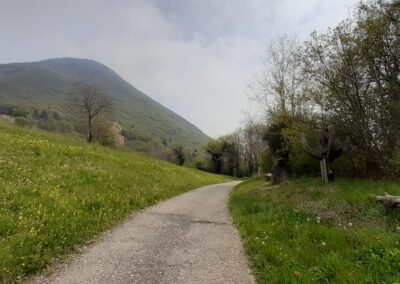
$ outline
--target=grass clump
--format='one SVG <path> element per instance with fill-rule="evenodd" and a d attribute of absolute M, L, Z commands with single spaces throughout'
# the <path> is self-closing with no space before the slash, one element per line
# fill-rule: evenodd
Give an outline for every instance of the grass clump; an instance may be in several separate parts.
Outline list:
<path fill-rule="evenodd" d="M 205 185 L 227 181 L 226 177 L 214 175 L 152 159 L 138 154 L 120 152 L 55 136 L 43 135 L 17 128 L 0 125 L 0 283 L 12 282 L 49 265 L 56 259 L 72 251 L 77 245 L 86 243 L 95 236 L 135 211 L 191 189 Z"/>
<path fill-rule="evenodd" d="M 231 195 L 230 207 L 234 220 L 240 231 L 255 274 L 259 283 L 396 283 L 400 281 L 400 213 L 395 211 L 387 211 L 380 205 L 375 203 L 373 195 L 386 192 L 400 196 L 400 184 L 395 182 L 356 180 L 341 180 L 326 186 L 316 179 L 304 178 L 279 186 L 270 186 L 260 179 L 251 180 L 237 186 Z"/>

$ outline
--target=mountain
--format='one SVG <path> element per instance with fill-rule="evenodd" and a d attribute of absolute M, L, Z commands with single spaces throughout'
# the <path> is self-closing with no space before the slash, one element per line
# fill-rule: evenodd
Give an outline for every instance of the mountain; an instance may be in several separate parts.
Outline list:
<path fill-rule="evenodd" d="M 193 149 L 202 146 L 208 141 L 209 137 L 188 121 L 160 104 L 135 88 L 106 66 L 93 60 L 69 58 L 62 58 L 26 63 L 0 64 L 0 114 L 6 114 L 14 116 L 23 116 L 39 127 L 47 130 L 74 133 L 84 132 L 82 122 L 78 120 L 72 106 L 72 96 L 81 86 L 88 85 L 96 86 L 104 93 L 113 99 L 113 119 L 121 124 L 129 145 L 133 148 L 144 151 L 148 144 L 154 142 L 170 145 L 180 144 L 185 147 Z"/>

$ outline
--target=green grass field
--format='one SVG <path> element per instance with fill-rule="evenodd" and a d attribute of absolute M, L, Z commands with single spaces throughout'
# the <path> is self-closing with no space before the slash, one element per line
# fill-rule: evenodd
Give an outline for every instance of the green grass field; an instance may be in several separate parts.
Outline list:
<path fill-rule="evenodd" d="M 230 207 L 235 223 L 240 231 L 253 269 L 259 283 L 400 283 L 400 212 L 389 212 L 374 201 L 373 195 L 386 192 L 400 196 L 400 183 L 356 180 L 339 180 L 333 184 L 323 185 L 319 180 L 304 178 L 279 186 L 270 186 L 260 179 L 248 181 L 237 186 L 231 196 Z"/>
<path fill-rule="evenodd" d="M 226 177 L 214 175 L 152 159 L 141 155 L 108 149 L 95 145 L 87 145 L 71 139 L 37 133 L 0 124 L 0 283 L 13 282 L 39 270 L 62 258 L 81 244 L 85 244 L 106 229 L 111 227 L 133 212 L 194 188 L 209 184 L 229 181 Z"/>

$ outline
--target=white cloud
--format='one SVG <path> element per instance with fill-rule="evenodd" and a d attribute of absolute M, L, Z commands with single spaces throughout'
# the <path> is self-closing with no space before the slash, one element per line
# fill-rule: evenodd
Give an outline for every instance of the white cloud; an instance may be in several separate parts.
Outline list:
<path fill-rule="evenodd" d="M 347 16 L 349 1 L 342 0 L 336 1 L 314 0 L 299 1 L 291 0 L 251 0 L 247 1 L 235 0 L 176 0 L 96 1 L 92 0 L 58 1 L 44 0 L 28 1 L 16 0 L 12 1 L 0 0 L 0 33 L 2 40 L 0 47 L 0 62 L 30 61 L 54 57 L 72 56 L 94 59 L 109 66 L 136 87 L 183 116 L 209 134 L 214 136 L 234 130 L 242 119 L 241 111 L 247 105 L 246 88 L 252 76 L 259 69 L 259 60 L 263 55 L 265 40 L 269 37 L 281 33 L 292 33 L 296 31 L 305 35 L 313 29 L 322 30 Z"/>

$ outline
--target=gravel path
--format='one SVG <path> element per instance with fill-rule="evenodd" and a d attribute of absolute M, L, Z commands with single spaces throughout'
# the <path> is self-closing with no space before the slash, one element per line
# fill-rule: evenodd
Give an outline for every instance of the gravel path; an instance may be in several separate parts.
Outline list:
<path fill-rule="evenodd" d="M 222 184 L 203 187 L 173 198 L 143 211 L 105 235 L 96 243 L 86 249 L 67 264 L 57 270 L 49 276 L 38 277 L 34 280 L 39 283 L 157 283 L 254 283 L 254 279 L 249 269 L 238 232 L 232 224 L 227 205 L 230 190 L 238 183 L 236 182 Z"/>

